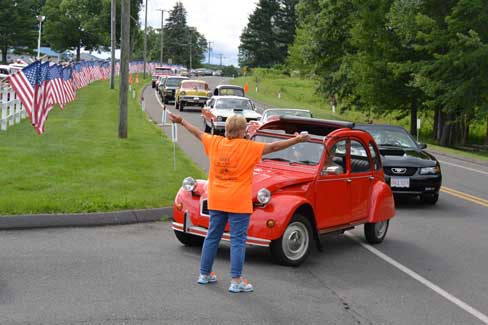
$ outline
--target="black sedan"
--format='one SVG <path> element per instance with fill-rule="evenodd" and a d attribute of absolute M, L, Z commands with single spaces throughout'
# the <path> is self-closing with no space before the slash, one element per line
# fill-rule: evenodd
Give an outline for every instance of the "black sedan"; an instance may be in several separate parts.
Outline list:
<path fill-rule="evenodd" d="M 356 128 L 364 130 L 370 133 L 376 141 L 382 156 L 382 161 L 385 175 L 385 179 L 390 186 L 395 196 L 407 195 L 420 197 L 423 202 L 430 204 L 434 204 L 437 202 L 442 179 L 441 171 L 439 163 L 434 156 L 423 150 L 428 146 L 425 144 L 417 143 L 413 137 L 402 127 L 398 126 L 384 125 L 367 124 L 363 125 L 356 125 Z"/>

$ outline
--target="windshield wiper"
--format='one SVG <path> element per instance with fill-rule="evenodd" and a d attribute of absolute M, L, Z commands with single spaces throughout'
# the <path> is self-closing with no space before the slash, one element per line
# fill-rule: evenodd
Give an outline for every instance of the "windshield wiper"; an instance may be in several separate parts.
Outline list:
<path fill-rule="evenodd" d="M 316 161 L 306 160 L 301 160 L 297 161 L 293 161 L 289 163 L 292 164 L 301 164 L 312 165 L 316 165 L 317 163 Z"/>
<path fill-rule="evenodd" d="M 262 158 L 263 162 L 265 160 L 272 160 L 277 161 L 290 162 L 289 160 L 284 158 L 278 157 L 266 157 Z"/>

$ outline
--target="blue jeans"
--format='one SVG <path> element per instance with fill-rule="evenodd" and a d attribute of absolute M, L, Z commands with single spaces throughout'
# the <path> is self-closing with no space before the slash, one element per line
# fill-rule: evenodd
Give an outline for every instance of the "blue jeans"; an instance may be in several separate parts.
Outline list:
<path fill-rule="evenodd" d="M 246 240 L 250 217 L 250 213 L 233 213 L 214 210 L 210 210 L 210 223 L 207 235 L 204 241 L 201 257 L 200 273 L 207 276 L 212 270 L 213 263 L 218 249 L 219 243 L 222 237 L 227 222 L 229 219 L 230 226 L 231 244 L 230 257 L 231 267 L 230 274 L 232 278 L 237 278 L 241 276 L 245 258 Z"/>

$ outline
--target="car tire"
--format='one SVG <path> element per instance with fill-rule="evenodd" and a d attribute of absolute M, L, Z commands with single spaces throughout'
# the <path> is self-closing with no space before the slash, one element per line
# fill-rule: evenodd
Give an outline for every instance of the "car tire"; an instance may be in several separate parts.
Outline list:
<path fill-rule="evenodd" d="M 375 223 L 365 223 L 364 226 L 364 231 L 365 237 L 368 243 L 373 244 L 377 244 L 382 242 L 386 236 L 389 225 L 389 220 L 384 221 Z"/>
<path fill-rule="evenodd" d="M 175 101 L 175 109 L 178 110 L 179 110 L 179 102 Z"/>
<path fill-rule="evenodd" d="M 437 203 L 439 196 L 439 194 L 437 193 L 433 194 L 426 195 L 428 194 L 426 194 L 421 196 L 421 199 L 422 203 L 431 205 L 435 205 Z"/>
<path fill-rule="evenodd" d="M 283 234 L 280 238 L 272 242 L 270 248 L 271 254 L 274 261 L 279 264 L 287 266 L 298 266 L 304 262 L 310 253 L 311 250 L 313 237 L 312 232 L 312 228 L 308 219 L 304 216 L 299 214 L 295 214 L 288 225 Z"/>
<path fill-rule="evenodd" d="M 204 237 L 194 235 L 175 230 L 174 232 L 177 238 L 183 245 L 188 246 L 202 246 L 204 241 Z"/>
<path fill-rule="evenodd" d="M 184 110 L 184 106 L 183 102 L 180 102 L 179 104 L 179 108 L 180 112 L 183 112 Z"/>

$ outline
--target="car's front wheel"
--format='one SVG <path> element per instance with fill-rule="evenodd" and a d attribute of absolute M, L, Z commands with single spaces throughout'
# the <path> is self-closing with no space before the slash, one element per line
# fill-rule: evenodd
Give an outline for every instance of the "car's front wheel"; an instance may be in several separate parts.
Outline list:
<path fill-rule="evenodd" d="M 381 243 L 384 239 L 386 235 L 388 228 L 389 224 L 389 220 L 385 220 L 387 221 L 383 221 L 375 223 L 368 223 L 364 224 L 364 231 L 365 237 L 368 242 L 368 243 L 373 244 Z"/>
<path fill-rule="evenodd" d="M 202 246 L 204 241 L 204 237 L 194 235 L 174 230 L 175 234 L 177 238 L 180 242 L 186 246 Z"/>
<path fill-rule="evenodd" d="M 281 238 L 272 242 L 270 248 L 272 257 L 276 263 L 289 266 L 297 266 L 303 263 L 310 253 L 312 245 L 312 228 L 309 221 L 305 216 L 298 214 L 293 216 L 291 221 L 285 230 Z"/>

